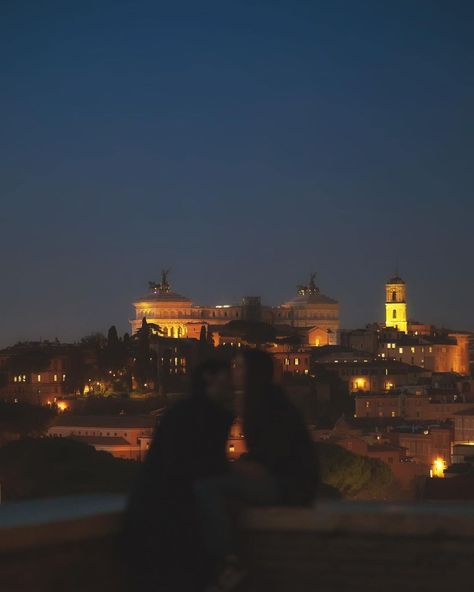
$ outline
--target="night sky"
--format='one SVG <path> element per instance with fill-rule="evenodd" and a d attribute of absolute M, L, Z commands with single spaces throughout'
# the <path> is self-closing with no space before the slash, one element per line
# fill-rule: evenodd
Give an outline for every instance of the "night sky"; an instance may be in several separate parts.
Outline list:
<path fill-rule="evenodd" d="M 172 267 L 172 287 L 202 304 L 234 303 L 243 295 L 259 295 L 272 305 L 289 299 L 313 269 L 323 292 L 341 301 L 342 327 L 356 327 L 383 318 L 384 282 L 397 268 L 408 284 L 410 317 L 455 328 L 474 329 L 473 219 L 474 79 L 474 3 L 470 1 L 289 1 L 210 2 L 2 0 L 0 7 L 1 90 L 0 227 L 1 271 L 0 294 L 0 344 L 42 338 L 76 339 L 114 324 L 127 331 L 133 299 L 147 292 L 147 280 L 158 280 L 161 267 Z"/>

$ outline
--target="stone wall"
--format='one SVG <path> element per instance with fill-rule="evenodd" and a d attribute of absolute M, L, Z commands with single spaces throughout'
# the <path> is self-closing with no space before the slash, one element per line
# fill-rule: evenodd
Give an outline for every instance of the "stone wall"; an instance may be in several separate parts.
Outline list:
<path fill-rule="evenodd" d="M 273 591 L 307 592 L 410 592 L 458 590 L 472 590 L 472 566 L 474 554 L 474 506 L 470 504 L 453 504 L 396 505 L 341 502 L 321 505 L 317 508 L 305 510 L 273 509 L 248 513 L 244 529 L 252 576 L 242 589 L 251 592 Z M 42 504 L 54 505 L 56 501 L 40 502 L 35 515 L 31 515 L 35 502 L 25 504 L 23 525 L 20 521 L 23 504 L 12 504 L 13 519 L 7 515 L 8 504 L 0 509 L 0 589 L 4 592 L 109 592 L 126 592 L 123 568 L 118 550 L 117 537 L 120 521 L 119 501 L 104 497 L 102 507 L 98 498 L 90 505 L 86 498 L 58 502 L 62 507 L 62 518 L 56 513 L 55 523 Z M 68 501 L 71 505 L 71 517 L 64 514 Z"/>

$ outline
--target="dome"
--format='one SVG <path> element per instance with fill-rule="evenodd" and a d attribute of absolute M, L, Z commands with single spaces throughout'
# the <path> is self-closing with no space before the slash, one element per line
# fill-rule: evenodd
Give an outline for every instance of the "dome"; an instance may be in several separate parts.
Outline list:
<path fill-rule="evenodd" d="M 308 307 L 322 305 L 338 305 L 337 301 L 320 293 L 319 287 L 315 283 L 316 274 L 312 272 L 308 285 L 298 285 L 297 288 L 298 295 L 283 305 L 287 307 Z"/>
<path fill-rule="evenodd" d="M 178 303 L 183 303 L 191 304 L 192 300 L 186 297 L 175 292 L 170 291 L 168 292 L 153 292 L 137 300 L 135 303 L 136 304 L 140 302 L 167 303 L 175 302 Z"/>
<path fill-rule="evenodd" d="M 192 300 L 171 290 L 170 284 L 168 281 L 169 270 L 163 270 L 161 276 L 161 283 L 149 282 L 149 287 L 150 293 L 146 296 L 134 302 L 135 305 L 143 302 L 152 302 L 157 305 L 162 304 L 177 303 L 189 305 L 192 305 Z"/>
<path fill-rule="evenodd" d="M 315 305 L 326 304 L 337 304 L 337 301 L 329 297 L 319 293 L 315 294 L 310 294 L 300 294 L 284 304 L 284 306 L 288 306 L 292 307 L 301 306 Z"/>
<path fill-rule="evenodd" d="M 403 279 L 399 276 L 397 275 L 393 277 L 386 283 L 391 284 L 395 284 L 404 285 L 405 283 Z"/>

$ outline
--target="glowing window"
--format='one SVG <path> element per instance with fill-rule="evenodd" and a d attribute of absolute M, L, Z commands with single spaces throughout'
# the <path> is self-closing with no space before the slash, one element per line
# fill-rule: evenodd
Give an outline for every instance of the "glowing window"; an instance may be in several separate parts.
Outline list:
<path fill-rule="evenodd" d="M 295 358 L 294 361 L 294 365 L 298 366 L 300 362 L 299 358 Z"/>

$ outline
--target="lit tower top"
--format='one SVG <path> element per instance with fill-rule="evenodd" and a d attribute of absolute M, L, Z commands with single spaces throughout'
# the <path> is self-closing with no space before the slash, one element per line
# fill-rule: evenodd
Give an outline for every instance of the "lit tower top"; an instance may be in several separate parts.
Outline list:
<path fill-rule="evenodd" d="M 407 318 L 406 285 L 403 279 L 397 274 L 386 283 L 386 299 L 385 303 L 386 315 L 386 327 L 392 327 L 398 329 L 400 332 L 407 333 L 408 329 Z"/>

